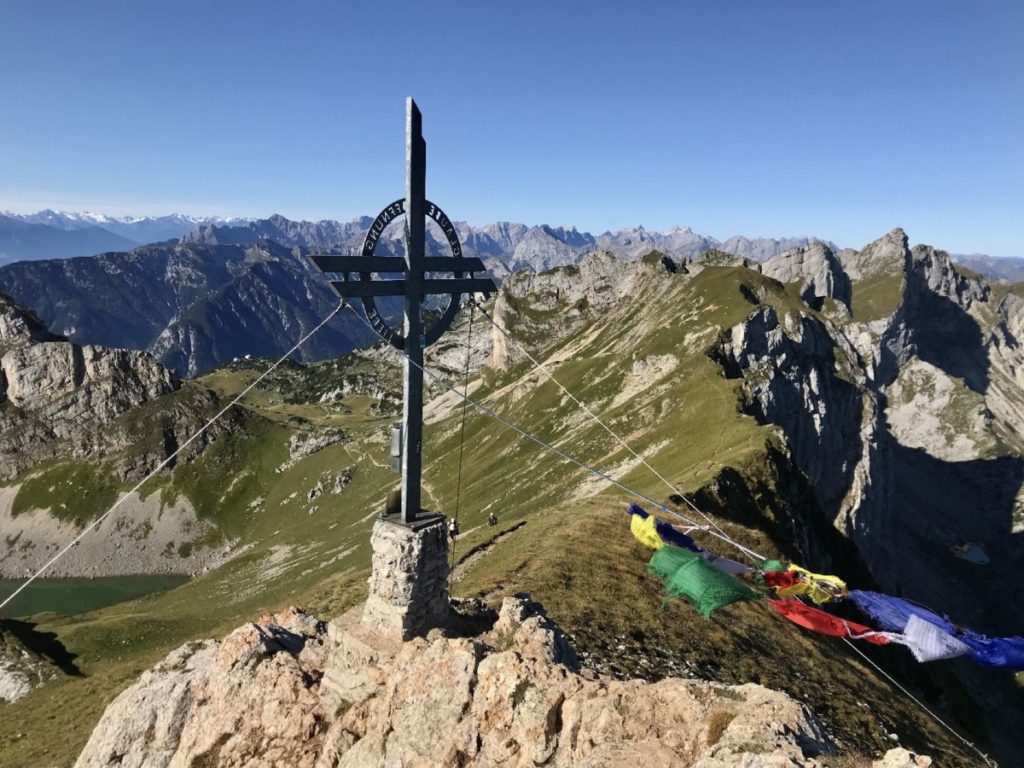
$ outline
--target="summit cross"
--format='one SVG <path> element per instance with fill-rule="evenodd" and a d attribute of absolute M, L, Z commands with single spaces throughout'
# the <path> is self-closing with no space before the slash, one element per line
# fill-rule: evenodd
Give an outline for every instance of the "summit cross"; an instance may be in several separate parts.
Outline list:
<path fill-rule="evenodd" d="M 495 293 L 495 284 L 489 276 L 475 277 L 473 273 L 485 271 L 481 259 L 464 257 L 455 226 L 446 214 L 425 197 L 426 143 L 422 134 L 422 116 L 412 97 L 406 99 L 406 178 L 405 195 L 384 208 L 369 227 L 359 256 L 325 254 L 312 256 L 312 261 L 322 272 L 341 274 L 341 280 L 331 279 L 331 285 L 341 298 L 361 298 L 368 321 L 383 339 L 404 353 L 403 421 L 401 447 L 401 523 L 412 526 L 421 512 L 423 378 L 423 356 L 425 348 L 439 339 L 458 313 L 463 293 Z M 375 256 L 376 248 L 384 229 L 405 213 L 405 257 Z M 426 257 L 425 252 L 426 217 L 433 220 L 444 234 L 451 251 L 451 257 Z M 390 327 L 377 308 L 375 296 L 404 297 L 402 332 Z M 422 315 L 424 297 L 437 294 L 448 294 L 448 305 L 438 320 L 425 328 Z M 451 277 L 428 277 L 428 273 L 452 273 Z M 384 278 L 384 274 L 404 274 L 401 279 Z"/>

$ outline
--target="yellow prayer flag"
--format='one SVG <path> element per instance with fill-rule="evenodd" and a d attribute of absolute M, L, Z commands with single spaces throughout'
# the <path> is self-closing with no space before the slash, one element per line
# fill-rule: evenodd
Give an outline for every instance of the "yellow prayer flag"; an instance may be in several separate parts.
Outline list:
<path fill-rule="evenodd" d="M 803 594 L 807 595 L 814 603 L 819 604 L 824 603 L 845 592 L 847 587 L 846 583 L 836 576 L 813 573 L 799 566 L 791 564 L 788 570 L 799 573 L 803 578 L 805 582 L 778 591 L 777 594 L 784 597 L 791 597 Z"/>
<path fill-rule="evenodd" d="M 631 531 L 637 540 L 646 546 L 656 550 L 661 548 L 664 544 L 655 527 L 655 519 L 652 515 L 642 520 L 638 515 L 631 515 L 631 521 L 630 525 Z"/>

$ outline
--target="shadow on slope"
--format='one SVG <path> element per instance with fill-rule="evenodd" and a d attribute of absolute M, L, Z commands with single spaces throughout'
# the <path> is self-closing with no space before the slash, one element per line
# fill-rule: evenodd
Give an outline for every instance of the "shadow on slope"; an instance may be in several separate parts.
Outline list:
<path fill-rule="evenodd" d="M 950 299 L 937 293 L 928 287 L 923 275 L 916 270 L 908 270 L 906 292 L 907 302 L 906 311 L 918 357 L 944 371 L 950 376 L 963 379 L 973 391 L 984 395 L 989 384 L 989 362 L 982 332 L 976 320 L 962 307 Z"/>
<path fill-rule="evenodd" d="M 30 651 L 43 658 L 69 676 L 78 676 L 82 674 L 75 661 L 77 654 L 70 652 L 58 638 L 56 633 L 37 630 L 38 623 L 24 620 L 8 619 L 0 619 L 0 635 L 7 635 L 13 638 Z"/>
<path fill-rule="evenodd" d="M 895 591 L 949 613 L 954 620 L 983 632 L 998 634 L 1024 634 L 1024 617 L 1018 579 L 1008 577 L 1024 569 L 1024 533 L 1013 533 L 1012 517 L 1018 491 L 1024 481 L 1024 457 L 1013 455 L 957 462 L 941 460 L 920 449 L 904 447 L 891 438 L 887 443 L 892 462 L 894 486 L 893 545 L 898 555 L 899 571 L 887 586 Z M 977 565 L 956 557 L 950 548 L 969 542 L 980 544 L 991 559 L 989 565 Z"/>

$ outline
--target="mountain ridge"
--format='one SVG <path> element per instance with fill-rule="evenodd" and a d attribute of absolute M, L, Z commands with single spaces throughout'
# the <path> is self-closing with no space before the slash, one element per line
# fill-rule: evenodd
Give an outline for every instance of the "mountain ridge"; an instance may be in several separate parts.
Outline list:
<path fill-rule="evenodd" d="M 503 221 L 477 226 L 455 221 L 466 254 L 484 258 L 490 271 L 499 277 L 521 268 L 543 269 L 571 262 L 577 253 L 600 248 L 632 261 L 653 248 L 678 257 L 692 256 L 713 248 L 761 262 L 791 248 L 824 241 L 837 251 L 835 243 L 808 236 L 756 237 L 734 235 L 722 240 L 694 232 L 691 227 L 675 226 L 659 231 L 639 226 L 592 234 L 574 226 L 532 225 Z M 31 214 L 0 213 L 13 221 L 40 225 L 70 233 L 96 228 L 124 238 L 122 248 L 173 240 L 189 243 L 228 244 L 247 244 L 266 237 L 283 243 L 318 248 L 340 248 L 356 253 L 373 218 L 363 215 L 346 222 L 328 219 L 314 221 L 292 220 L 276 213 L 264 219 L 174 214 L 162 216 L 111 216 L 99 213 L 44 210 Z M 953 254 L 954 261 L 992 278 L 1013 282 L 1024 279 L 1024 259 L 973 254 Z M 89 241 L 78 242 L 72 247 L 53 245 L 50 250 L 0 251 L 0 263 L 31 259 L 90 255 L 117 249 L 116 243 Z M 381 252 L 395 253 L 401 248 L 399 232 L 393 229 Z M 444 239 L 436 229 L 428 239 L 428 246 L 438 255 L 445 251 Z M 529 234 L 532 240 L 517 254 L 517 247 Z M 3 229 L 0 225 L 0 244 L 3 240 Z"/>
<path fill-rule="evenodd" d="M 489 312 L 508 337 L 474 322 L 470 396 L 516 424 L 684 516 L 691 514 L 674 492 L 683 493 L 742 546 L 872 589 L 878 586 L 941 610 L 981 631 L 1019 633 L 1018 597 L 1010 584 L 993 585 L 994 568 L 1016 573 L 1020 553 L 1019 474 L 1013 432 L 1024 420 L 1019 387 L 1024 300 L 1007 288 L 960 273 L 945 255 L 893 231 L 855 252 L 814 244 L 763 264 L 716 252 L 681 262 L 654 251 L 634 263 L 600 252 L 544 273 L 520 272 L 506 279 Z M 554 459 L 473 410 L 462 431 L 457 399 L 434 388 L 425 394 L 424 499 L 444 512 L 461 497 L 463 530 L 455 579 L 461 593 L 497 601 L 525 588 L 537 595 L 599 673 L 623 679 L 695 676 L 727 683 L 757 682 L 789 693 L 819 714 L 830 735 L 861 754 L 878 754 L 897 738 L 963 767 L 975 761 L 841 645 L 789 626 L 762 603 L 740 604 L 707 621 L 682 605 L 661 608 L 664 595 L 643 568 L 649 554 L 630 538 L 623 514 L 628 498 L 601 479 Z M 80 621 L 44 620 L 86 658 L 103 656 L 111 634 L 155 656 L 106 684 L 111 697 L 143 668 L 187 640 L 227 634 L 239 621 L 300 592 L 316 615 L 333 616 L 360 601 L 369 560 L 365 538 L 384 493 L 395 485 L 385 459 L 394 409 L 349 414 L 379 390 L 399 391 L 399 357 L 382 346 L 338 361 L 283 367 L 247 397 L 246 408 L 277 419 L 274 433 L 233 434 L 161 479 L 161 495 L 183 493 L 234 541 L 235 559 L 178 589 Z M 891 655 L 878 658 L 930 706 L 968 728 L 971 740 L 990 739 L 975 702 L 984 699 L 992 741 L 1011 755 L 1020 712 L 1008 675 L 958 662 L 919 666 Z M 72 699 L 87 712 L 66 749 L 80 750 L 103 708 L 92 689 L 73 680 L 26 694 L 9 716 L 15 718 L 57 697 Z M 671 494 L 527 361 L 523 347 L 673 485 Z M 464 312 L 442 342 L 428 350 L 428 366 L 462 380 L 469 315 Z M 267 363 L 258 361 L 220 368 L 195 383 L 237 394 Z M 962 559 L 953 550 L 966 536 L 992 558 L 988 567 Z M 31 481 L 42 492 L 67 472 L 58 464 Z M 346 437 L 308 455 L 291 444 L 324 445 L 341 425 Z M 14 743 L 11 764 L 30 763 L 31 745 Z M 911 495 L 899 472 L 937 492 Z M 723 555 L 722 543 L 694 529 L 697 542 Z M 978 327 L 953 348 L 948 333 L 969 328 L 965 316 Z M 455 479 L 462 434 L 466 445 L 464 473 Z M 92 681 L 108 672 L 89 664 Z M 491 510 L 500 518 L 494 529 L 485 522 Z M 255 448 L 272 454 L 254 462 Z"/>

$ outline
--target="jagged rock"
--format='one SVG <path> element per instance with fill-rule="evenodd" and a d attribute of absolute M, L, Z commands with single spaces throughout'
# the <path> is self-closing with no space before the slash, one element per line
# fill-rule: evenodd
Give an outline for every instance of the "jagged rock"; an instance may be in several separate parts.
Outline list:
<path fill-rule="evenodd" d="M 33 686 L 30 678 L 26 671 L 13 661 L 5 658 L 0 658 L 0 702 L 14 702 L 32 690 Z"/>
<path fill-rule="evenodd" d="M 31 310 L 17 304 L 9 297 L 0 292 L 0 355 L 10 349 L 36 343 L 48 341 L 66 341 L 63 337 L 51 333 Z"/>
<path fill-rule="evenodd" d="M 948 253 L 926 245 L 915 245 L 910 252 L 910 265 L 912 270 L 921 274 L 929 290 L 936 294 L 950 299 L 965 309 L 969 309 L 973 301 L 985 301 L 990 293 L 989 285 L 984 281 L 963 276 L 956 268 Z"/>
<path fill-rule="evenodd" d="M 536 331 L 550 335 L 553 330 L 556 334 L 550 341 L 569 336 L 596 313 L 606 310 L 630 293 L 637 270 L 645 266 L 624 263 L 608 252 L 594 252 L 582 259 L 578 264 L 543 273 L 523 272 L 517 273 L 504 282 L 494 306 L 493 316 L 495 323 L 503 329 L 514 328 L 520 336 Z M 509 347 L 504 334 L 495 329 L 492 334 L 492 350 L 488 365 L 503 370 L 515 364 L 522 356 L 521 350 Z M 549 323 L 533 320 L 532 316 L 538 313 L 548 314 L 558 311 L 558 325 L 552 329 Z"/>
<path fill-rule="evenodd" d="M 14 405 L 51 425 L 56 436 L 63 437 L 83 419 L 106 422 L 134 406 L 168 393 L 180 386 L 176 376 L 146 353 L 133 350 L 109 349 L 89 345 L 82 347 L 66 342 L 43 342 L 8 351 L 0 360 L 7 383 L 7 398 Z"/>
<path fill-rule="evenodd" d="M 312 677 L 318 670 L 310 662 L 318 658 L 312 648 L 322 643 L 326 633 L 322 624 L 312 627 L 304 614 L 293 609 L 281 615 L 241 627 L 219 643 L 211 640 L 188 644 L 176 650 L 110 703 L 75 766 L 119 766 L 126 768 L 204 765 L 213 766 L 312 766 L 315 761 L 324 715 Z"/>
<path fill-rule="evenodd" d="M 178 390 L 181 385 L 176 375 L 141 351 L 76 345 L 48 332 L 30 311 L 0 295 L 0 470 L 0 479 L 8 478 L 44 459 L 63 453 L 80 457 L 91 454 L 105 444 L 110 451 L 124 441 L 102 430 L 118 417 L 133 408 Z"/>
<path fill-rule="evenodd" d="M 633 760 L 652 766 L 718 768 L 732 765 L 819 767 L 816 757 L 834 751 L 810 712 L 789 697 L 754 684 L 735 686 L 671 679 L 655 683 L 585 679 L 564 663 L 575 658 L 563 634 L 526 595 L 505 599 L 493 630 L 477 637 L 432 636 L 402 643 L 377 636 L 358 622 L 358 610 L 328 627 L 295 609 L 245 625 L 220 642 L 193 643 L 176 650 L 110 704 L 75 765 L 80 768 L 106 766 L 317 766 L 586 766 L 608 768 Z"/>
<path fill-rule="evenodd" d="M 16 701 L 34 689 L 58 676 L 58 668 L 51 662 L 31 649 L 31 643 L 27 643 L 9 628 L 4 620 L 0 619 L 0 703 L 8 703 Z"/>
<path fill-rule="evenodd" d="M 345 489 L 352 481 L 354 471 L 354 467 L 350 466 L 341 471 L 335 478 L 333 486 L 333 493 L 339 493 Z"/>
<path fill-rule="evenodd" d="M 832 517 L 840 513 L 852 481 L 852 474 L 862 458 L 861 433 L 865 426 L 873 428 L 872 422 L 862 422 L 870 406 L 860 384 L 865 380 L 854 364 L 858 356 L 842 337 L 834 339 L 822 324 L 810 318 L 791 316 L 781 323 L 775 308 L 768 306 L 756 309 L 745 322 L 733 327 L 716 352 L 725 366 L 727 375 L 745 377 L 744 389 L 749 410 L 761 420 L 780 424 L 785 434 L 787 444 L 798 465 L 815 487 L 824 511 Z"/>
<path fill-rule="evenodd" d="M 541 606 L 531 601 L 527 594 L 503 601 L 496 621 L 491 631 L 490 636 L 495 644 L 499 647 L 514 638 L 519 651 L 524 657 L 549 660 L 573 669 L 578 669 L 579 663 L 576 652 L 567 637 L 555 623 L 546 617 Z"/>
<path fill-rule="evenodd" d="M 850 280 L 857 280 L 884 275 L 900 275 L 904 272 L 909 254 L 906 234 L 901 228 L 896 228 L 884 236 L 866 246 L 859 251 L 844 249 L 837 254 L 839 261 Z"/>
<path fill-rule="evenodd" d="M 831 249 L 823 243 L 815 243 L 809 246 L 792 249 L 771 258 L 760 266 L 762 273 L 784 283 L 801 283 L 800 295 L 810 306 L 820 305 L 820 300 L 826 298 L 834 298 L 849 308 L 851 299 L 851 288 L 850 281 Z"/>
<path fill-rule="evenodd" d="M 877 760 L 872 763 L 872 768 L 929 768 L 934 763 L 930 757 L 915 754 L 904 748 L 900 747 L 888 751 L 882 758 Z"/>

